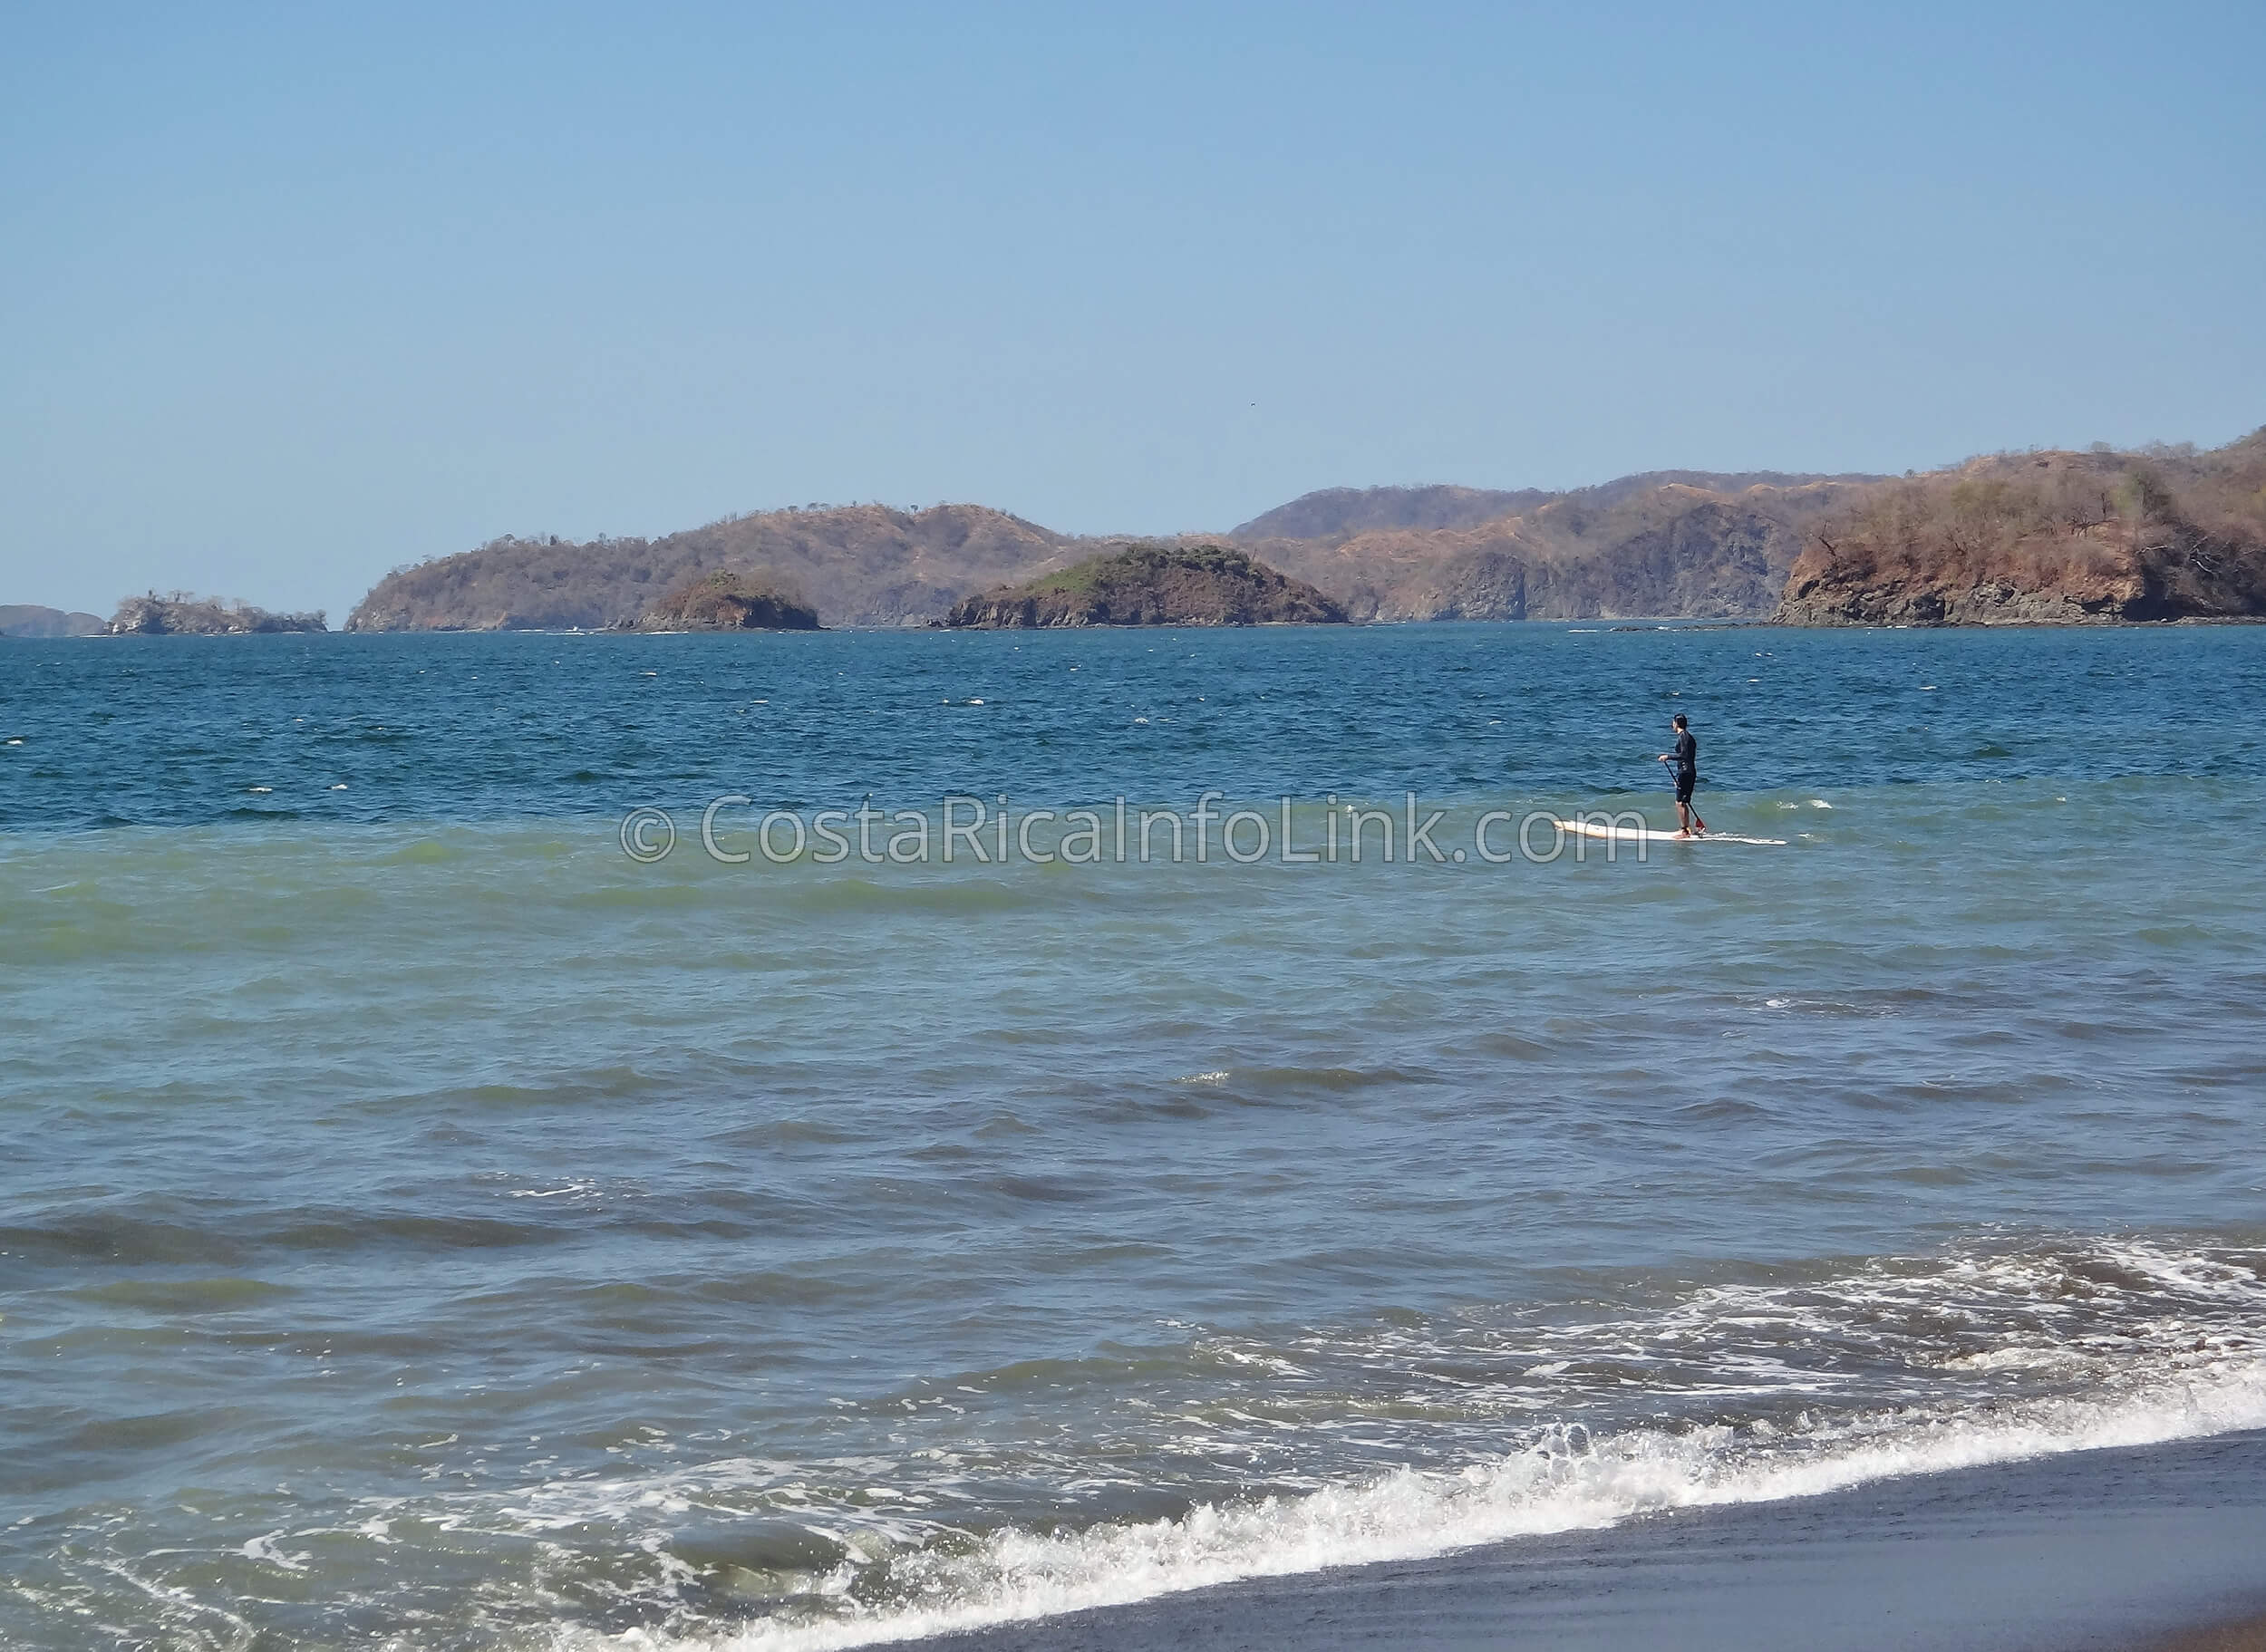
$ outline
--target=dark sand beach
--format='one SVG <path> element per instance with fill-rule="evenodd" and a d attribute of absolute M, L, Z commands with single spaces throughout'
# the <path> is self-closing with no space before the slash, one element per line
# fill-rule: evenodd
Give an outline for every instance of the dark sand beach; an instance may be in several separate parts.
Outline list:
<path fill-rule="evenodd" d="M 964 1652 L 1140 1652 L 1168 1647 L 1217 1652 L 1415 1646 L 1446 1648 L 1547 1648 L 1556 1652 L 2248 1652 L 2266 1637 L 2266 1433 L 2255 1432 L 2142 1449 L 2087 1452 L 1972 1471 L 1892 1481 L 1815 1498 L 1652 1516 L 1618 1528 L 1525 1541 L 1419 1562 L 1274 1579 L 926 1643 Z"/>

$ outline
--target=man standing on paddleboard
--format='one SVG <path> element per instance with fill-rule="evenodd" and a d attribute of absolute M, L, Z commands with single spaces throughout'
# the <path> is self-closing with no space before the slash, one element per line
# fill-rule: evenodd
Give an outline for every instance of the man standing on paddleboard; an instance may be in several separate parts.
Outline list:
<path fill-rule="evenodd" d="M 1697 740 L 1689 730 L 1686 714 L 1674 713 L 1670 723 L 1676 733 L 1672 758 L 1675 779 L 1675 796 L 1680 822 L 1679 836 L 1687 837 L 1704 834 L 1708 829 L 1691 800 L 1698 779 Z M 1660 754 L 1659 761 L 1671 763 L 1671 754 Z"/>

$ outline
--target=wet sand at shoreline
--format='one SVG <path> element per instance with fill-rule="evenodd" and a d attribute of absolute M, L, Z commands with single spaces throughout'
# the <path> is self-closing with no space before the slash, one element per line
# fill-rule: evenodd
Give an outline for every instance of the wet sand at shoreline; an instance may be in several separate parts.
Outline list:
<path fill-rule="evenodd" d="M 961 1652 L 1124 1652 L 1171 1647 L 1216 1652 L 1398 1646 L 1602 1652 L 2247 1652 L 2266 1645 L 2266 1434 L 2251 1433 L 2129 1450 L 2107 1450 L 1874 1484 L 1827 1496 L 1651 1517 L 1610 1531 L 1560 1534 L 1428 1560 L 1263 1580 L 927 1642 Z"/>

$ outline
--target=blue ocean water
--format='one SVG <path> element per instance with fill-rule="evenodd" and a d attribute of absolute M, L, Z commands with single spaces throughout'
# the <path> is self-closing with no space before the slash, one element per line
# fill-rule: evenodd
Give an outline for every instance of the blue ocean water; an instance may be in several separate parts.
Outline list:
<path fill-rule="evenodd" d="M 2266 810 L 2266 633 L 2256 629 L 1821 633 L 1598 624 L 1148 633 L 158 639 L 0 642 L 0 1640 L 50 1647 L 850 1645 L 1187 1588 L 2034 1454 L 2266 1425 L 2265 884 L 2248 826 Z M 1538 860 L 956 862 L 719 860 L 695 828 L 718 797 L 739 853 L 764 810 L 935 810 L 948 795 L 1022 809 L 1252 807 L 1312 832 L 1343 807 L 1445 809 L 1444 849 L 1478 816 L 1634 808 L 1671 823 L 1658 753 L 1679 709 L 1700 732 L 1709 825 L 1756 840 Z M 666 810 L 680 837 L 658 862 L 625 854 L 618 826 L 632 808 Z"/>

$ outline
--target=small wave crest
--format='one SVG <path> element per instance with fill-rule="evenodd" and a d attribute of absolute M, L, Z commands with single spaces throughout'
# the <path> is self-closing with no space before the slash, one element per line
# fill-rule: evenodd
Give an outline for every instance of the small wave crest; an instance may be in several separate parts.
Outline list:
<path fill-rule="evenodd" d="M 558 1652 L 630 1647 L 683 1652 L 797 1652 L 901 1641 L 1142 1600 L 1239 1580 L 1424 1557 L 1529 1536 L 1610 1526 L 1651 1512 L 1815 1496 L 1874 1481 L 2266 1426 L 2266 1282 L 2248 1252 L 2227 1257 L 2112 1241 L 2072 1251 L 1980 1254 L 1871 1264 L 1855 1274 L 1705 1288 L 1627 1319 L 1441 1334 L 1444 1326 L 1302 1339 L 1274 1360 L 1292 1385 L 1325 1358 L 1438 1369 L 1494 1342 L 1496 1357 L 1541 1356 L 1520 1375 L 1562 1386 L 1540 1421 L 1502 1426 L 1503 1448 L 1324 1478 L 1307 1488 L 1202 1502 L 1157 1518 L 1102 1520 L 1078 1530 L 925 1528 L 927 1522 L 818 1521 L 831 1535 L 830 1559 L 809 1571 L 771 1579 L 773 1616 L 677 1632 L 558 1629 Z M 1655 1391 L 1651 1418 L 1586 1412 L 1574 1386 L 1609 1351 L 1684 1365 L 1692 1382 Z M 1907 1381 L 1842 1387 L 1829 1377 L 1858 1343 L 1886 1336 Z"/>
<path fill-rule="evenodd" d="M 819 1583 L 838 1606 L 834 1615 L 765 1620 L 717 1634 L 603 1636 L 563 1630 L 560 1652 L 625 1647 L 680 1648 L 683 1652 L 802 1652 L 900 1641 L 1136 1601 L 1244 1580 L 1424 1557 L 1526 1536 L 1609 1526 L 1648 1512 L 1812 1496 L 1881 1479 L 1931 1473 L 2081 1450 L 2137 1445 L 2266 1425 L 2266 1363 L 2249 1359 L 2221 1371 L 2162 1384 L 2113 1401 L 2062 1401 L 1971 1418 L 1900 1411 L 1848 1417 L 1793 1436 L 1705 1427 L 1683 1433 L 1643 1428 L 1596 1438 L 1576 1425 L 1521 1452 L 1452 1472 L 1403 1470 L 1297 1496 L 1197 1508 L 1179 1517 L 1057 1534 L 1006 1530 L 966 1551 L 924 1547 L 891 1564 L 890 1605 L 865 1607 L 848 1592 L 856 1567 L 847 1562 Z"/>

